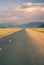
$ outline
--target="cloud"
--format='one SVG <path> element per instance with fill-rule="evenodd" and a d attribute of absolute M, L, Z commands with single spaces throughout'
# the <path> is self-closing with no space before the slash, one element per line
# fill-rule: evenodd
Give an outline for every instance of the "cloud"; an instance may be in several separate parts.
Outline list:
<path fill-rule="evenodd" d="M 4 20 L 10 21 L 14 21 L 19 20 L 19 18 L 15 16 L 12 16 L 7 18 Z"/>
<path fill-rule="evenodd" d="M 44 3 L 33 3 L 29 2 L 27 3 L 23 3 L 21 6 L 21 8 L 26 8 L 37 7 L 44 7 Z"/>
<path fill-rule="evenodd" d="M 21 23 L 32 22 L 36 21 L 34 22 L 40 22 L 40 21 L 44 22 L 44 3 L 34 3 L 28 2 L 30 3 L 24 3 L 17 5 L 12 5 L 6 8 L 2 8 L 2 10 L 0 7 L 0 21 L 3 21 L 1 22 L 6 21 L 7 22 L 8 21 L 12 21 L 13 22 L 14 20 L 15 23 Z M 16 22 L 16 21 L 17 21 L 18 22 Z"/>
<path fill-rule="evenodd" d="M 0 21 L 2 21 L 3 20 L 0 16 Z"/>
<path fill-rule="evenodd" d="M 44 0 L 22 0 L 23 3 L 24 2 L 30 2 L 39 3 L 43 3 L 44 1 Z M 21 0 L 20 0 L 20 1 L 21 1 Z"/>

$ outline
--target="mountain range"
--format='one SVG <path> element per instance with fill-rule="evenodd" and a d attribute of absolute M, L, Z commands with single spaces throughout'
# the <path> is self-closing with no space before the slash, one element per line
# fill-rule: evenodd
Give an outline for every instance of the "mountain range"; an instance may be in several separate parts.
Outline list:
<path fill-rule="evenodd" d="M 24 28 L 35 27 L 44 27 L 44 22 L 33 22 L 29 23 L 18 25 L 18 27 Z"/>
<path fill-rule="evenodd" d="M 13 23 L 6 23 L 0 24 L 0 28 L 3 28 L 14 27 L 26 28 L 27 28 L 31 27 L 29 28 L 34 27 L 44 27 L 44 22 L 30 22 L 32 23 L 20 24 L 20 25 Z"/>

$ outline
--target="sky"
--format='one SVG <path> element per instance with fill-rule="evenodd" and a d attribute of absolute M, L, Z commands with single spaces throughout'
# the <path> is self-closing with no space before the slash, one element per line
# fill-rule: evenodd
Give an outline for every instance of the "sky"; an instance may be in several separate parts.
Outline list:
<path fill-rule="evenodd" d="M 33 22 L 44 22 L 44 0 L 0 0 L 0 23 L 12 23 L 21 24 Z"/>

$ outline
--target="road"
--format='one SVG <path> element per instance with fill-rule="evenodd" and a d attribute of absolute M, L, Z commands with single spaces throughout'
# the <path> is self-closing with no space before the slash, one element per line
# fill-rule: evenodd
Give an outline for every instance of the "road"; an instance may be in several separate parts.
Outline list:
<path fill-rule="evenodd" d="M 31 34 L 33 33 L 29 33 L 28 30 L 23 29 L 19 31 L 15 33 L 14 33 L 2 38 L 0 38 L 0 65 L 44 65 L 44 52 L 43 55 L 39 52 L 41 51 L 39 47 L 41 46 L 37 45 L 38 43 L 36 39 L 34 39 L 34 38 Z M 44 47 L 43 45 L 43 49 L 44 51 Z M 28 32 L 29 34 L 30 35 L 27 34 Z M 42 49 L 42 48 L 41 47 L 41 49 Z"/>

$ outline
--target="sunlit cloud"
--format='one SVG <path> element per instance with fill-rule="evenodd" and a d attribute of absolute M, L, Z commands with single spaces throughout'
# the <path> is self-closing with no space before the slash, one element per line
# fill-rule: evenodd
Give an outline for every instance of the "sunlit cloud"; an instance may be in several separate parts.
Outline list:
<path fill-rule="evenodd" d="M 10 21 L 14 21 L 19 20 L 19 18 L 15 16 L 10 16 L 12 17 L 5 18 L 5 20 Z"/>
<path fill-rule="evenodd" d="M 12 5 L 8 7 L 8 5 L 6 9 L 6 7 L 4 8 L 0 8 L 0 21 L 3 21 L 1 22 L 6 21 L 15 21 L 13 22 L 19 21 L 19 23 L 32 22 L 36 21 L 34 22 L 41 22 L 39 21 L 44 22 L 44 3 L 35 3 L 27 2 L 29 3 L 24 3 L 16 5 Z"/>
<path fill-rule="evenodd" d="M 4 19 L 0 18 L 0 22 L 1 21 Z"/>

